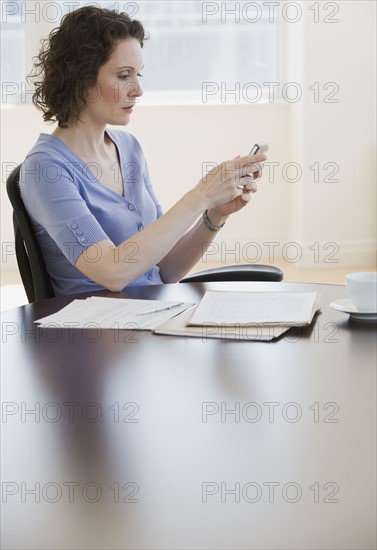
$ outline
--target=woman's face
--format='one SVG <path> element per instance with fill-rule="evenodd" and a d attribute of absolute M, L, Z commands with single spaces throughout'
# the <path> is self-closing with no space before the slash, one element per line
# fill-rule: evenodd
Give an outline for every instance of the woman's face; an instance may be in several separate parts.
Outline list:
<path fill-rule="evenodd" d="M 89 119 L 98 124 L 125 125 L 129 123 L 133 107 L 137 100 L 143 93 L 139 83 L 139 72 L 143 66 L 143 61 L 141 53 L 141 46 L 138 40 L 134 38 L 129 38 L 118 42 L 107 62 L 101 66 L 98 72 L 96 85 L 87 89 L 87 104 L 83 116 L 83 120 Z"/>

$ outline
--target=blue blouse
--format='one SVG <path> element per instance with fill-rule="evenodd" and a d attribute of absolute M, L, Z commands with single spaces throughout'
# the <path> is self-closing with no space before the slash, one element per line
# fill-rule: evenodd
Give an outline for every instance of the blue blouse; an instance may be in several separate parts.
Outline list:
<path fill-rule="evenodd" d="M 47 134 L 41 134 L 38 140 L 26 157 L 20 172 L 20 186 L 21 196 L 32 221 L 52 283 L 56 295 L 103 290 L 103 288 L 80 272 L 74 265 L 77 259 L 89 246 L 108 238 L 117 246 L 159 218 L 162 214 L 161 207 L 153 191 L 145 159 L 140 144 L 134 136 L 123 131 L 107 130 L 107 134 L 117 147 L 123 181 L 124 198 L 101 183 L 96 176 L 100 167 L 94 162 L 87 164 L 79 157 L 58 137 Z M 155 266 L 128 286 L 162 284 L 158 266 Z M 126 251 L 126 262 L 137 262 L 137 246 L 129 242 Z M 88 255 L 87 260 L 95 262 L 98 258 L 94 249 L 94 254 Z"/>

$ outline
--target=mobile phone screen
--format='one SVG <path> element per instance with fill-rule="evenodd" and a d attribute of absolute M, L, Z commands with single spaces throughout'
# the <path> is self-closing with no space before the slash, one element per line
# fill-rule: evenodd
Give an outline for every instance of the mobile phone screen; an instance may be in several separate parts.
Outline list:
<path fill-rule="evenodd" d="M 250 155 L 255 154 L 259 152 L 261 153 L 265 153 L 268 149 L 269 147 L 268 143 L 256 143 L 251 150 L 249 154 Z"/>

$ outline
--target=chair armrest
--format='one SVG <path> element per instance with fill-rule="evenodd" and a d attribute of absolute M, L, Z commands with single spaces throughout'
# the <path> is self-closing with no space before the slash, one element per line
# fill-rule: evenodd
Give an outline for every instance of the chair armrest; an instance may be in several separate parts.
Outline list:
<path fill-rule="evenodd" d="M 265 281 L 278 282 L 282 280 L 284 275 L 282 271 L 279 268 L 272 266 L 257 264 L 250 265 L 246 264 L 244 265 L 239 265 L 219 267 L 195 273 L 183 278 L 180 282 L 206 282 L 229 281 Z"/>

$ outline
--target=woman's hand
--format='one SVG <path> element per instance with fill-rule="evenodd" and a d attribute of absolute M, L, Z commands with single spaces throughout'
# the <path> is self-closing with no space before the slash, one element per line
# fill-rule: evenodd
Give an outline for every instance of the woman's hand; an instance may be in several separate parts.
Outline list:
<path fill-rule="evenodd" d="M 257 173 L 261 170 L 261 162 L 267 158 L 265 154 L 258 154 L 241 157 L 239 156 L 229 161 L 224 162 L 214 168 L 203 177 L 198 183 L 195 189 L 200 195 L 203 201 L 204 210 L 218 208 L 227 205 L 223 211 L 225 216 L 236 211 L 248 202 L 249 194 L 252 189 L 252 181 L 250 181 L 250 174 Z"/>
<path fill-rule="evenodd" d="M 228 183 L 229 195 L 230 199 L 222 204 L 218 204 L 223 196 L 223 194 L 217 193 L 216 200 L 217 204 L 207 207 L 209 218 L 214 225 L 220 225 L 230 215 L 245 207 L 250 201 L 251 194 L 257 190 L 256 181 L 261 177 L 263 166 L 263 161 L 267 158 L 265 154 L 257 154 L 244 157 L 239 156 L 232 160 L 222 164 L 208 173 L 199 183 L 203 182 L 207 178 L 214 177 L 210 183 L 215 183 L 215 177 L 221 175 L 221 169 L 223 174 L 228 173 L 229 178 Z M 225 178 L 216 184 L 221 185 Z"/>

